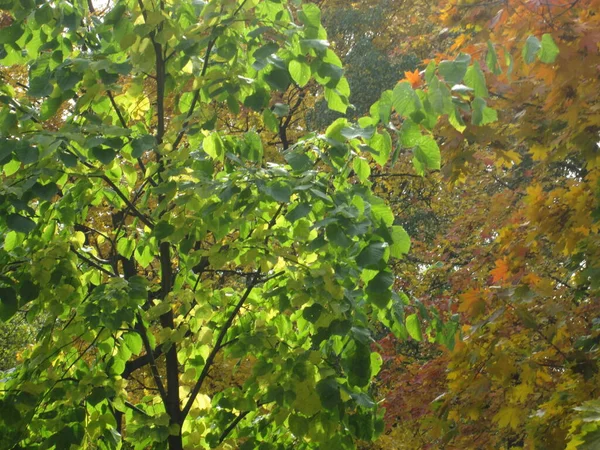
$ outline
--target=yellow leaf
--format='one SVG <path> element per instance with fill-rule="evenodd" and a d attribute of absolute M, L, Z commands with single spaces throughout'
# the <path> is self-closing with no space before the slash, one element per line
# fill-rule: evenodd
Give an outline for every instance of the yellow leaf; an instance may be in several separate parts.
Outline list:
<path fill-rule="evenodd" d="M 530 147 L 529 152 L 531 153 L 533 161 L 540 161 L 545 160 L 550 150 L 538 144 L 535 144 Z"/>
<path fill-rule="evenodd" d="M 512 389 L 511 398 L 516 402 L 521 403 L 525 401 L 529 395 L 533 393 L 533 387 L 527 383 L 523 383 L 516 386 Z"/>
<path fill-rule="evenodd" d="M 494 416 L 493 420 L 498 423 L 501 428 L 505 428 L 509 426 L 513 429 L 516 429 L 521 421 L 520 416 L 521 412 L 520 408 L 512 407 L 504 407 Z"/>
<path fill-rule="evenodd" d="M 552 377 L 542 370 L 537 370 L 536 375 L 536 383 L 539 384 L 548 383 L 552 382 Z"/>

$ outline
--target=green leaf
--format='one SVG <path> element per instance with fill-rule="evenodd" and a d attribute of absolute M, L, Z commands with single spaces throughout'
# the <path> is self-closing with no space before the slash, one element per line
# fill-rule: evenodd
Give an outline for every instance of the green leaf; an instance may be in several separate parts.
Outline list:
<path fill-rule="evenodd" d="M 303 87 L 307 84 L 310 79 L 311 74 L 311 70 L 309 65 L 305 63 L 296 60 L 292 60 L 289 64 L 288 68 L 292 79 L 301 87 Z"/>
<path fill-rule="evenodd" d="M 341 402 L 341 396 L 338 384 L 334 378 L 330 377 L 320 380 L 316 385 L 316 390 L 319 396 L 321 403 L 324 408 L 328 410 L 332 410 L 336 409 Z"/>
<path fill-rule="evenodd" d="M 0 320 L 5 321 L 9 320 L 18 310 L 18 304 L 16 295 L 15 291 L 11 288 L 5 287 L 0 287 Z"/>
<path fill-rule="evenodd" d="M 302 9 L 299 13 L 299 17 L 303 24 L 313 27 L 319 28 L 321 24 L 321 13 L 317 5 L 311 3 L 307 3 L 302 5 Z"/>
<path fill-rule="evenodd" d="M 164 220 L 161 220 L 154 226 L 153 231 L 154 236 L 160 241 L 165 239 L 175 232 L 175 227 L 169 223 Z"/>
<path fill-rule="evenodd" d="M 34 17 L 37 24 L 42 25 L 49 23 L 54 17 L 53 11 L 52 7 L 48 4 L 44 4 L 39 8 L 35 11 Z"/>
<path fill-rule="evenodd" d="M 438 70 L 439 72 L 449 84 L 453 85 L 461 83 L 467 71 L 468 66 L 471 59 L 470 55 L 466 54 L 461 54 L 453 61 L 443 61 L 439 63 Z"/>
<path fill-rule="evenodd" d="M 345 248 L 352 244 L 352 241 L 348 237 L 345 232 L 343 228 L 336 223 L 332 223 L 326 226 L 326 235 L 328 240 L 338 246 Z"/>
<path fill-rule="evenodd" d="M 359 157 L 355 157 L 353 161 L 353 168 L 359 180 L 364 183 L 369 178 L 371 171 L 370 167 L 368 163 L 365 159 Z"/>
<path fill-rule="evenodd" d="M 392 105 L 396 112 L 401 116 L 406 116 L 421 108 L 420 100 L 415 92 L 409 82 L 404 81 L 397 84 L 392 92 Z"/>
<path fill-rule="evenodd" d="M 391 234 L 393 241 L 393 243 L 390 248 L 391 252 L 391 256 L 397 258 L 401 258 L 405 254 L 409 252 L 411 244 L 410 238 L 408 234 L 402 226 L 393 226 L 392 229 Z"/>
<path fill-rule="evenodd" d="M 364 408 L 374 408 L 376 407 L 376 403 L 374 402 L 370 396 L 364 393 L 353 393 L 351 394 L 350 394 L 352 399 L 360 406 Z"/>
<path fill-rule="evenodd" d="M 291 224 L 298 220 L 302 218 L 307 216 L 312 210 L 312 206 L 307 203 L 300 203 L 292 210 L 286 214 L 286 218 Z"/>
<path fill-rule="evenodd" d="M 365 139 L 370 139 L 374 134 L 375 128 L 371 126 L 366 127 L 354 126 L 346 126 L 341 131 L 341 135 L 347 139 L 355 139 L 359 137 Z"/>
<path fill-rule="evenodd" d="M 406 319 L 406 328 L 410 336 L 414 339 L 418 341 L 422 341 L 423 337 L 419 318 L 417 314 L 410 314 Z"/>
<path fill-rule="evenodd" d="M 344 142 L 344 138 L 342 134 L 342 130 L 347 127 L 348 123 L 347 119 L 343 118 L 338 118 L 331 124 L 329 126 L 326 130 L 325 136 L 330 139 L 333 139 L 339 142 Z"/>
<path fill-rule="evenodd" d="M 371 378 L 371 362 L 369 346 L 360 343 L 356 341 L 354 350 L 346 361 L 346 369 L 348 372 L 348 380 L 350 385 L 361 387 L 367 386 Z"/>
<path fill-rule="evenodd" d="M 487 45 L 488 50 L 486 56 L 486 64 L 489 70 L 496 75 L 501 75 L 502 71 L 499 64 L 497 54 L 493 44 L 489 39 Z"/>
<path fill-rule="evenodd" d="M 24 31 L 21 23 L 16 22 L 11 25 L 3 28 L 0 34 L 0 44 L 14 44 L 23 35 Z"/>
<path fill-rule="evenodd" d="M 136 355 L 140 354 L 143 346 L 142 338 L 138 333 L 132 332 L 123 334 L 122 338 L 125 344 L 132 353 Z"/>
<path fill-rule="evenodd" d="M 556 45 L 551 35 L 546 33 L 547 34 L 543 34 L 541 41 L 541 50 L 538 56 L 541 62 L 545 63 L 550 64 L 554 63 L 559 53 L 559 49 Z"/>
<path fill-rule="evenodd" d="M 376 197 L 371 199 L 371 212 L 376 222 L 379 223 L 383 222 L 388 227 L 392 226 L 394 219 L 394 213 L 385 201 Z"/>
<path fill-rule="evenodd" d="M 298 172 L 303 172 L 311 168 L 315 164 L 303 151 L 299 150 L 294 151 L 287 152 L 284 156 L 285 159 L 291 167 L 293 171 Z"/>
<path fill-rule="evenodd" d="M 288 72 L 289 71 L 277 68 L 274 68 L 268 73 L 264 76 L 264 79 L 271 88 L 283 92 L 287 90 L 290 84 L 290 77 Z"/>
<path fill-rule="evenodd" d="M 391 272 L 387 271 L 380 271 L 368 282 L 366 290 L 368 294 L 379 294 L 390 293 L 390 290 L 394 282 L 394 276 Z"/>
<path fill-rule="evenodd" d="M 37 224 L 31 219 L 23 216 L 19 214 L 13 213 L 6 216 L 6 223 L 8 227 L 12 230 L 23 233 L 27 234 L 34 230 Z"/>
<path fill-rule="evenodd" d="M 393 106 L 393 90 L 387 90 L 382 93 L 378 102 L 376 113 L 379 119 L 383 124 L 387 124 L 390 120 L 391 110 Z"/>
<path fill-rule="evenodd" d="M 387 131 L 385 129 L 380 133 L 374 134 L 372 138 L 368 141 L 368 145 L 378 153 L 373 155 L 373 159 L 381 166 L 384 166 L 388 161 L 391 153 L 392 147 L 392 142 L 391 137 Z"/>
<path fill-rule="evenodd" d="M 134 256 L 135 260 L 139 263 L 142 268 L 146 268 L 153 260 L 155 258 L 150 245 L 138 245 L 134 252 Z"/>
<path fill-rule="evenodd" d="M 219 134 L 215 132 L 206 137 L 203 141 L 203 148 L 206 153 L 212 158 L 216 160 L 223 161 L 225 153 L 225 149 L 224 144 Z"/>
<path fill-rule="evenodd" d="M 289 202 L 292 192 L 292 190 L 289 184 L 283 181 L 276 181 L 269 184 L 267 188 L 267 192 L 272 198 L 278 202 L 285 203 Z"/>
<path fill-rule="evenodd" d="M 315 39 L 301 39 L 300 44 L 304 47 L 315 50 L 319 53 L 323 53 L 327 50 L 330 45 L 327 40 Z"/>
<path fill-rule="evenodd" d="M 244 134 L 244 143 L 246 144 L 245 151 L 242 156 L 249 161 L 258 162 L 262 161 L 264 151 L 262 142 L 261 138 L 259 134 L 253 131 L 250 131 Z"/>
<path fill-rule="evenodd" d="M 278 48 L 279 50 L 279 45 L 273 42 L 270 42 L 261 47 L 253 53 L 254 58 L 258 60 L 262 60 L 277 52 Z"/>
<path fill-rule="evenodd" d="M 534 35 L 530 35 L 526 41 L 522 53 L 523 58 L 526 64 L 531 64 L 535 59 L 535 58 L 542 47 L 542 45 L 538 39 Z"/>
<path fill-rule="evenodd" d="M 383 259 L 385 254 L 385 250 L 388 248 L 388 244 L 383 242 L 376 242 L 368 245 L 363 249 L 357 257 L 356 261 L 359 267 L 369 267 L 378 266 Z"/>
<path fill-rule="evenodd" d="M 134 158 L 138 158 L 142 156 L 144 152 L 151 150 L 156 147 L 156 139 L 151 135 L 144 135 L 134 139 L 131 144 L 133 149 L 131 154 Z"/>
<path fill-rule="evenodd" d="M 486 101 L 479 97 L 476 97 L 472 103 L 472 123 L 479 126 L 488 124 L 497 121 L 498 119 L 497 111 L 493 109 L 486 106 Z"/>
<path fill-rule="evenodd" d="M 132 255 L 135 249 L 135 241 L 131 239 L 121 238 L 117 243 L 117 252 L 122 256 L 127 259 L 131 258 Z"/>
<path fill-rule="evenodd" d="M 19 286 L 19 295 L 23 304 L 34 300 L 38 297 L 40 293 L 40 289 L 39 285 L 35 284 L 30 280 L 26 279 L 21 282 Z"/>
<path fill-rule="evenodd" d="M 289 105 L 281 103 L 276 103 L 273 107 L 273 113 L 278 117 L 284 117 L 288 115 L 290 111 L 290 109 Z"/>
<path fill-rule="evenodd" d="M 417 146 L 422 136 L 420 126 L 409 119 L 405 119 L 399 132 L 400 140 L 403 147 L 407 148 L 411 148 Z"/>
<path fill-rule="evenodd" d="M 15 146 L 14 151 L 16 158 L 20 161 L 25 164 L 30 164 L 38 161 L 39 157 L 39 148 L 35 147 L 26 141 L 19 141 Z"/>
<path fill-rule="evenodd" d="M 325 96 L 329 109 L 345 114 L 348 107 L 349 106 L 347 98 L 345 96 L 341 96 L 337 90 L 331 88 L 325 87 Z"/>
<path fill-rule="evenodd" d="M 277 117 L 276 117 L 270 109 L 265 109 L 263 112 L 263 122 L 266 128 L 270 131 L 276 134 L 279 130 L 279 125 Z"/>
<path fill-rule="evenodd" d="M 307 307 L 302 310 L 302 315 L 304 319 L 312 323 L 316 323 L 319 318 L 324 310 L 323 306 L 315 302 L 312 306 Z"/>
<path fill-rule="evenodd" d="M 422 174 L 427 170 L 439 170 L 441 163 L 441 156 L 439 148 L 436 141 L 430 135 L 423 135 L 419 140 L 416 147 L 414 149 L 414 154 L 413 163 L 418 174 Z"/>
<path fill-rule="evenodd" d="M 106 165 L 110 164 L 116 156 L 116 152 L 113 148 L 98 147 L 94 147 L 91 152 L 94 157 L 103 164 Z"/>
<path fill-rule="evenodd" d="M 475 62 L 473 65 L 469 66 L 464 77 L 464 81 L 466 85 L 474 90 L 475 95 L 484 98 L 488 97 L 488 92 L 485 77 L 478 62 Z"/>
<path fill-rule="evenodd" d="M 427 94 L 427 98 L 433 109 L 434 113 L 440 115 L 450 113 L 454 107 L 452 100 L 451 94 L 445 84 L 440 82 L 438 78 L 434 77 L 431 82 Z"/>

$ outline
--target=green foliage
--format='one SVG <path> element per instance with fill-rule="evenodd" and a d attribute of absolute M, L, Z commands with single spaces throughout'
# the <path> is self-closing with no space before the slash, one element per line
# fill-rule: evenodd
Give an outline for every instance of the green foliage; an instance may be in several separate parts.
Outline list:
<path fill-rule="evenodd" d="M 370 191 L 369 167 L 361 153 L 372 143 L 384 165 L 391 152 L 391 137 L 383 129 L 373 138 L 378 120 L 364 127 L 344 122 L 328 136 L 310 135 L 282 150 L 267 147 L 265 136 L 250 128 L 239 133 L 220 125 L 258 116 L 258 126 L 276 130 L 271 119 L 288 115 L 289 106 L 273 100 L 295 82 L 301 85 L 313 78 L 323 89 L 330 108 L 344 113 L 350 92 L 338 58 L 329 48 L 317 6 L 268 1 L 208 2 L 185 1 L 152 3 L 119 0 L 103 15 L 83 3 L 22 2 L 5 4 L 13 24 L 2 32 L 2 64 L 16 76 L 26 66 L 27 89 L 4 78 L 0 87 L 1 149 L 0 260 L 1 318 L 14 328 L 18 310 L 41 322 L 35 345 L 23 350 L 23 361 L 1 380 L 0 419 L 1 447 L 53 448 L 213 448 L 226 441 L 236 447 L 352 448 L 354 439 L 372 440 L 382 430 L 381 416 L 368 386 L 382 364 L 370 346 L 373 325 L 367 317 L 378 315 L 389 326 L 403 326 L 394 312 L 403 306 L 387 266 L 390 257 L 403 257 L 411 242 L 387 206 Z"/>
<path fill-rule="evenodd" d="M 0 317 L 10 321 L 20 310 L 41 321 L 36 344 L 24 352 L 22 363 L 1 382 L 0 430 L 5 448 L 90 448 L 214 448 L 226 442 L 236 448 L 352 448 L 356 439 L 371 440 L 382 431 L 381 413 L 371 395 L 370 382 L 381 368 L 381 359 L 371 346 L 375 317 L 400 337 L 425 338 L 417 314 L 403 315 L 407 297 L 395 289 L 396 279 L 388 267 L 391 258 L 401 258 L 410 250 L 410 239 L 385 202 L 372 193 L 368 153 L 380 167 L 394 162 L 399 152 L 410 151 L 417 174 L 440 169 L 440 151 L 431 131 L 443 116 L 458 130 L 464 129 L 463 115 L 472 113 L 474 124 L 493 122 L 495 112 L 486 106 L 487 89 L 479 64 L 471 66 L 463 58 L 427 68 L 424 87 L 404 81 L 391 86 L 356 124 L 339 118 L 322 134 L 311 134 L 277 148 L 268 147 L 265 129 L 276 133 L 291 110 L 281 96 L 312 79 L 322 89 L 330 110 L 346 113 L 351 89 L 335 53 L 331 50 L 316 5 L 259 0 L 197 2 L 189 0 L 149 3 L 119 0 L 103 15 L 80 3 L 8 2 L 12 23 L 3 37 L 0 63 L 16 74 L 27 66 L 27 87 L 2 79 L 0 121 L 2 181 L 0 188 Z"/>

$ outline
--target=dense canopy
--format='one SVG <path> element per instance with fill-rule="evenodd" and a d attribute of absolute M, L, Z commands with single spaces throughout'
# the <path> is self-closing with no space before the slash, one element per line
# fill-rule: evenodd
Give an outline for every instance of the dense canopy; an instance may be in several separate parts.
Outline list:
<path fill-rule="evenodd" d="M 320 1 L 278 0 L 86 0 L 0 0 L 0 321 L 0 449 L 178 449 L 399 448 L 596 449 L 600 440 L 598 275 L 600 268 L 598 210 L 600 19 L 598 0 L 539 2 Z"/>

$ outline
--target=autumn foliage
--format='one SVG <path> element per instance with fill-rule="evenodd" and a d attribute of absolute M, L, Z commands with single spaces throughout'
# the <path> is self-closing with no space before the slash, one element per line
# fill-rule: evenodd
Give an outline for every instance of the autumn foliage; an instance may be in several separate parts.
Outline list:
<path fill-rule="evenodd" d="M 380 341 L 387 356 L 379 387 L 386 395 L 387 432 L 380 440 L 382 448 L 521 449 L 599 449 L 598 406 L 600 321 L 599 304 L 600 249 L 598 203 L 600 119 L 600 1 L 571 1 L 543 2 L 444 2 L 432 19 L 441 22 L 456 37 L 444 54 L 434 56 L 437 63 L 465 52 L 481 62 L 490 96 L 487 102 L 499 111 L 497 121 L 477 128 L 468 123 L 463 133 L 448 125 L 439 126 L 443 163 L 441 173 L 430 175 L 431 185 L 439 189 L 432 203 L 421 202 L 399 211 L 407 221 L 426 213 L 437 218 L 432 233 L 414 233 L 412 258 L 396 266 L 415 296 L 428 305 L 434 305 L 445 315 L 459 314 L 462 323 L 453 349 L 416 343 L 418 351 L 404 356 L 405 344 Z M 417 189 L 417 182 L 405 178 L 405 189 Z M 415 73 L 406 73 L 406 80 L 419 82 Z M 393 180 L 384 189 L 392 191 L 399 181 Z"/>

